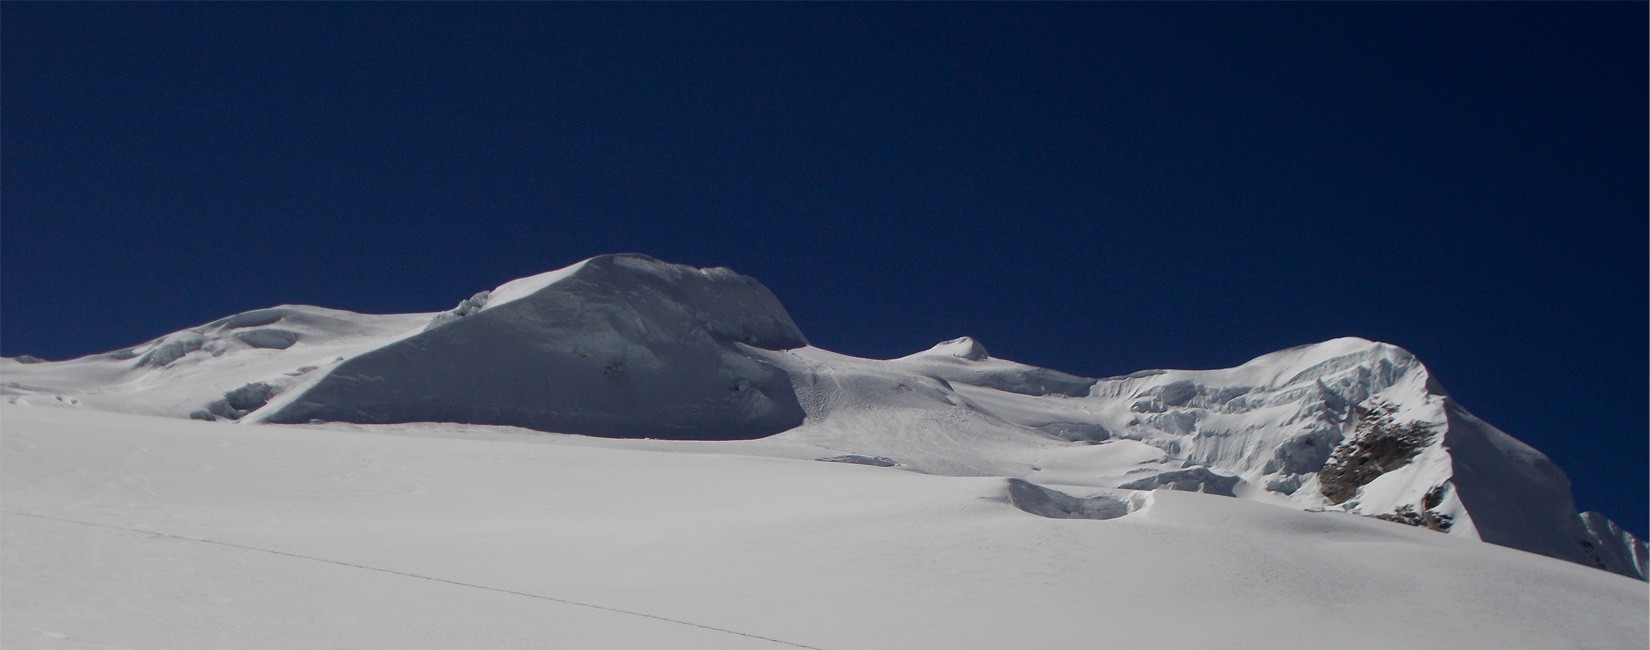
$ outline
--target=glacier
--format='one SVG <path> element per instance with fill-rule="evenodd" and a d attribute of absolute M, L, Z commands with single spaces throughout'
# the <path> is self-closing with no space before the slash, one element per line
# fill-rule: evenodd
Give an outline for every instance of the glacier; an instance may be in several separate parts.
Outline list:
<path fill-rule="evenodd" d="M 1545 455 L 1476 417 L 1450 396 L 1415 356 L 1395 345 L 1348 337 L 1265 354 L 1232 369 L 1147 370 L 1120 377 L 1088 378 L 993 357 L 982 343 L 965 336 L 898 359 L 864 359 L 813 347 L 767 287 L 725 268 L 700 269 L 622 253 L 607 255 L 477 293 L 447 312 L 375 316 L 294 304 L 238 314 L 122 350 L 65 361 L 0 359 L 0 398 L 13 405 L 55 407 L 240 424 L 281 424 L 302 427 L 443 423 L 501 427 L 657 444 L 686 440 L 721 453 L 884 466 L 930 475 L 1009 479 L 1015 504 L 1043 516 L 1113 518 L 1129 514 L 1154 492 L 1197 492 L 1311 513 L 1330 511 L 1375 517 L 1645 579 L 1646 545 L 1599 513 L 1577 513 L 1566 476 Z"/>
<path fill-rule="evenodd" d="M 1275 647 L 1508 649 L 1646 647 L 1646 583 L 1592 568 L 1470 539 L 1338 512 L 1315 512 L 1199 492 L 1126 490 L 987 476 L 951 476 L 797 457 L 764 440 L 715 442 L 622 439 L 545 433 L 514 427 L 442 423 L 253 425 L 0 402 L 0 645 L 9 648 L 387 648 L 774 648 L 857 649 L 1050 647 Z"/>

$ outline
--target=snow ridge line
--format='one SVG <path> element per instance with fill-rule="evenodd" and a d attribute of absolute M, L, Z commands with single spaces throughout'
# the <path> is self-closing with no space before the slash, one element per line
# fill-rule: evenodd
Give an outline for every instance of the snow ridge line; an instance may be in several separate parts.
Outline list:
<path fill-rule="evenodd" d="M 780 645 L 809 650 L 824 650 L 820 648 L 744 632 L 667 617 L 600 605 L 430 576 L 275 550 L 142 529 L 81 521 L 7 510 L 0 510 L 4 514 L 156 536 L 184 541 L 210 544 L 230 548 L 276 555 L 431 581 L 453 585 L 519 596 L 620 614 L 645 618 L 765 641 Z"/>

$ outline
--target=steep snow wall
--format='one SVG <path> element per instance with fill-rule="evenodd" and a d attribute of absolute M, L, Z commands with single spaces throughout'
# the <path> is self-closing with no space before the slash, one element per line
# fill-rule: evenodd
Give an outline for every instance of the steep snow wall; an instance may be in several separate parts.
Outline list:
<path fill-rule="evenodd" d="M 509 425 L 541 430 L 615 437 L 689 439 L 746 439 L 769 435 L 798 425 L 805 417 L 785 374 L 748 351 L 752 348 L 781 349 L 806 345 L 806 340 L 772 294 L 756 281 L 724 269 L 700 269 L 668 264 L 640 255 L 612 255 L 592 259 L 537 286 L 517 280 L 491 295 L 518 294 L 502 302 L 480 295 L 459 308 L 462 313 L 426 331 L 345 361 L 305 392 L 261 419 L 278 424 L 316 420 L 373 423 L 437 421 Z"/>
<path fill-rule="evenodd" d="M 1451 451 L 1456 489 L 1482 541 L 1526 550 L 1644 579 L 1643 563 L 1636 560 L 1644 554 L 1644 544 L 1616 529 L 1614 523 L 1604 519 L 1587 521 L 1576 512 L 1568 478 L 1545 455 L 1488 424 L 1451 402 L 1447 410 L 1449 426 L 1444 443 Z M 1599 535 L 1593 528 L 1613 529 L 1614 535 Z"/>
<path fill-rule="evenodd" d="M 1580 517 L 1590 537 L 1585 546 L 1598 559 L 1598 566 L 1625 575 L 1645 578 L 1650 567 L 1650 549 L 1632 534 L 1620 528 L 1618 524 L 1598 512 L 1583 512 Z"/>

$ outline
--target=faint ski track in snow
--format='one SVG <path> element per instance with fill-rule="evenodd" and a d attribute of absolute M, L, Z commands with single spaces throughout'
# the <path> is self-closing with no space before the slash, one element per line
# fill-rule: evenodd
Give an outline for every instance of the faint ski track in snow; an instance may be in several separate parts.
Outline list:
<path fill-rule="evenodd" d="M 821 648 L 733 630 L 650 614 L 600 605 L 458 581 L 442 578 L 287 552 L 142 529 L 81 521 L 14 511 L 0 510 L 4 514 L 141 534 L 184 541 L 204 543 L 224 547 L 288 557 L 383 573 L 518 596 L 626 615 L 645 618 L 765 641 L 786 646 L 811 650 L 824 650 Z"/>

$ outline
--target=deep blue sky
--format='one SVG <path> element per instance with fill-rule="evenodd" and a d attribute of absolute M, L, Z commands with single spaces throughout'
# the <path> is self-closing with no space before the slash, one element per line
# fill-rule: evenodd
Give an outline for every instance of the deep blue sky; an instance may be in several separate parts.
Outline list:
<path fill-rule="evenodd" d="M 381 313 L 446 309 L 478 290 L 604 252 L 635 251 L 682 263 L 730 266 L 771 286 L 816 345 L 852 354 L 890 358 L 969 333 L 999 356 L 1098 377 L 1154 367 L 1224 367 L 1282 347 L 1353 334 L 1412 349 L 1469 409 L 1549 454 L 1572 475 L 1579 503 L 1646 533 L 1648 379 L 1646 3 L 1590 4 L 617 5 L 553 4 L 6 4 L 0 5 L 0 278 L 0 353 L 62 358 L 121 347 L 241 310 L 294 302 Z"/>

